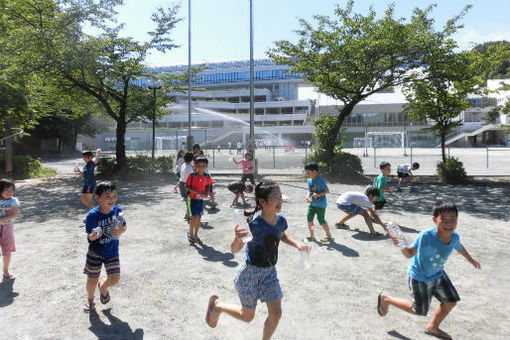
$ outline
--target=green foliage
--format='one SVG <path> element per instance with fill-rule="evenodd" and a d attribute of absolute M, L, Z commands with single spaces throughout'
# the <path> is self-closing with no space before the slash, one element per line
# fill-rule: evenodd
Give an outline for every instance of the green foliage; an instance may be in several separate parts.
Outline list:
<path fill-rule="evenodd" d="M 437 172 L 442 181 L 446 183 L 453 184 L 461 184 L 466 182 L 467 178 L 466 172 L 464 168 L 463 163 L 454 157 L 446 158 L 446 160 L 437 164 Z"/>
<path fill-rule="evenodd" d="M 476 45 L 472 50 L 485 54 L 490 53 L 490 47 L 497 47 L 502 49 L 508 53 L 500 54 L 498 56 L 499 62 L 495 64 L 492 68 L 483 71 L 479 74 L 485 79 L 506 79 L 510 78 L 510 54 L 507 52 L 510 52 L 510 42 L 506 41 L 495 41 L 491 42 L 485 42 L 481 44 Z"/>
<path fill-rule="evenodd" d="M 138 154 L 137 156 L 127 157 L 126 167 L 122 170 L 122 174 L 133 175 L 149 174 L 160 173 L 166 175 L 172 173 L 173 167 L 173 160 L 171 156 L 164 156 L 153 158 L 150 156 Z M 102 176 L 109 177 L 118 174 L 119 168 L 115 158 L 107 157 L 100 157 L 98 164 L 98 171 Z"/>
<path fill-rule="evenodd" d="M 343 145 L 345 139 L 343 135 L 338 134 L 334 131 L 335 129 L 335 123 L 337 119 L 335 116 L 331 116 L 325 113 L 321 113 L 319 117 L 314 123 L 316 128 L 313 134 L 316 138 L 317 142 L 314 146 L 314 152 L 321 152 L 324 150 L 333 150 L 334 154 L 340 151 Z"/>
<path fill-rule="evenodd" d="M 13 177 L 16 179 L 22 179 L 43 177 L 47 177 L 56 175 L 57 171 L 43 167 L 42 163 L 40 159 L 24 155 L 14 155 L 13 158 Z M 0 169 L 5 169 L 5 159 L 2 153 L 0 157 Z M 1 175 L 5 177 L 5 174 Z"/>
<path fill-rule="evenodd" d="M 340 151 L 335 152 L 332 158 L 325 150 L 314 150 L 316 151 L 305 160 L 305 164 L 309 162 L 315 162 L 318 164 L 321 175 L 329 180 L 343 182 L 347 182 L 361 178 L 363 171 L 361 161 L 358 156 L 348 153 Z"/>

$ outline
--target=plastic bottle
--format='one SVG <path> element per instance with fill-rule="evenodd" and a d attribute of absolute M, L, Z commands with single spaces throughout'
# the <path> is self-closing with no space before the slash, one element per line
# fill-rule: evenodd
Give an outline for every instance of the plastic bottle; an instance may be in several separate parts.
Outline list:
<path fill-rule="evenodd" d="M 302 248 L 300 252 L 300 265 L 301 269 L 309 269 L 310 267 L 310 258 L 312 249 L 312 245 L 306 243 L 302 245 Z"/>
<path fill-rule="evenodd" d="M 119 226 L 119 222 L 123 222 L 121 223 L 124 224 L 125 220 L 123 216 L 123 212 L 119 212 L 118 215 L 113 215 L 112 218 L 112 228 L 113 230 L 116 229 L 120 228 Z M 117 240 L 119 239 L 119 235 L 117 235 L 113 234 L 113 231 L 112 232 L 112 239 Z"/>
<path fill-rule="evenodd" d="M 387 222 L 386 226 L 390 235 L 395 237 L 398 238 L 399 245 L 400 249 L 404 249 L 408 246 L 408 242 L 400 228 L 396 223 L 392 222 Z"/>
<path fill-rule="evenodd" d="M 236 220 L 236 224 L 239 224 L 240 227 L 248 232 L 242 239 L 243 243 L 245 243 L 249 242 L 253 239 L 253 235 L 252 235 L 248 224 L 244 215 L 244 210 L 240 209 L 234 209 L 234 212 Z"/>
<path fill-rule="evenodd" d="M 93 231 L 93 235 L 95 236 L 99 236 L 100 235 L 102 231 L 102 227 L 96 227 Z"/>

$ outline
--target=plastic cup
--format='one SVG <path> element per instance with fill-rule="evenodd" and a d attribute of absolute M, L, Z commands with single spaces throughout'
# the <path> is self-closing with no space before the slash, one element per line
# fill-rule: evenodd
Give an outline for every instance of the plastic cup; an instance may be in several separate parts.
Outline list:
<path fill-rule="evenodd" d="M 253 235 L 251 233 L 249 229 L 247 229 L 247 235 L 246 235 L 243 237 L 242 238 L 243 243 L 247 243 L 251 241 L 253 239 Z"/>
<path fill-rule="evenodd" d="M 300 267 L 305 270 L 310 268 L 310 258 L 312 249 L 312 245 L 308 244 L 303 244 L 300 253 Z"/>

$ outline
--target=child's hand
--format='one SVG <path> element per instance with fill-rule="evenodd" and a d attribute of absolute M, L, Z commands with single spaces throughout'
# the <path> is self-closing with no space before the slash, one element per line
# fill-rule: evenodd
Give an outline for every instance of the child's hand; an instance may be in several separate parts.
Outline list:
<path fill-rule="evenodd" d="M 247 235 L 248 235 L 248 231 L 242 227 L 238 224 L 236 224 L 235 229 L 235 237 L 240 240 Z"/>
<path fill-rule="evenodd" d="M 314 193 L 310 196 L 314 199 L 317 199 L 319 197 L 318 194 L 319 193 Z"/>
<path fill-rule="evenodd" d="M 399 245 L 399 237 L 398 237 L 394 235 L 392 235 L 388 233 L 389 236 L 392 240 L 394 244 L 394 245 L 398 247 Z"/>
<path fill-rule="evenodd" d="M 91 233 L 90 232 L 88 236 L 91 241 L 94 241 L 100 238 L 103 234 L 103 230 L 101 228 L 101 232 L 100 230 L 99 234 L 95 235 L 94 232 L 97 229 L 95 228 L 94 228 Z"/>
<path fill-rule="evenodd" d="M 479 262 L 473 259 L 471 263 L 476 269 L 481 269 L 481 266 Z"/>
<path fill-rule="evenodd" d="M 304 244 L 302 242 L 299 246 L 298 250 L 301 251 L 307 251 L 305 252 L 310 253 L 312 249 L 312 245 L 308 244 Z"/>

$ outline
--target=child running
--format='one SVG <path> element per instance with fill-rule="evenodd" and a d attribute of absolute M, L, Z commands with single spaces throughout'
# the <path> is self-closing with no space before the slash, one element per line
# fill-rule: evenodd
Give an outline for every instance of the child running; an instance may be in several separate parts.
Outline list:
<path fill-rule="evenodd" d="M 477 269 L 481 268 L 480 263 L 473 259 L 460 241 L 459 234 L 455 232 L 458 216 L 458 210 L 454 203 L 440 201 L 435 204 L 432 217 L 435 227 L 421 232 L 410 247 L 405 247 L 401 251 L 404 256 L 411 259 L 408 268 L 408 286 L 413 297 L 413 301 L 401 298 L 397 298 L 384 294 L 379 294 L 378 298 L 377 311 L 380 316 L 386 316 L 390 305 L 397 307 L 411 314 L 426 316 L 428 312 L 432 296 L 436 297 L 440 302 L 425 330 L 425 334 L 442 339 L 453 339 L 450 335 L 439 328 L 441 323 L 460 299 L 458 293 L 444 270 L 444 266 L 448 258 L 455 248 L 469 262 Z M 392 236 L 394 243 L 398 246 L 398 238 Z"/>
<path fill-rule="evenodd" d="M 0 179 L 0 238 L 1 254 L 3 257 L 3 279 L 10 279 L 14 276 L 9 272 L 9 268 L 11 257 L 11 253 L 16 251 L 13 229 L 14 225 L 12 223 L 16 217 L 19 211 L 19 202 L 17 198 L 13 197 L 15 190 L 15 184 L 11 181 L 7 179 Z"/>
<path fill-rule="evenodd" d="M 366 210 L 369 210 L 376 222 L 382 226 L 387 233 L 387 229 L 385 225 L 376 214 L 373 203 L 379 195 L 379 190 L 376 188 L 371 186 L 366 189 L 365 194 L 358 192 L 347 192 L 341 195 L 337 200 L 337 207 L 347 214 L 335 224 L 339 228 L 348 228 L 345 222 L 350 219 L 359 214 L 363 217 L 370 231 L 369 237 L 373 238 L 376 236 L 380 236 L 381 234 L 375 231 L 370 217 Z"/>
<path fill-rule="evenodd" d="M 195 160 L 195 171 L 188 176 L 186 182 L 186 188 L 189 193 L 187 199 L 188 216 L 190 216 L 191 220 L 189 226 L 189 231 L 187 235 L 190 244 L 198 243 L 201 244 L 202 242 L 198 236 L 198 232 L 200 225 L 204 209 L 204 203 L 203 199 L 209 197 L 213 200 L 213 196 L 211 190 L 213 182 L 211 176 L 206 173 L 208 162 L 207 158 L 203 157 L 197 157 Z"/>
<path fill-rule="evenodd" d="M 387 203 L 384 197 L 384 192 L 392 192 L 396 189 L 392 187 L 388 187 L 387 178 L 391 172 L 391 163 L 384 161 L 380 163 L 380 169 L 381 173 L 374 180 L 374 187 L 379 190 L 379 195 L 374 202 L 375 210 L 381 210 Z"/>
<path fill-rule="evenodd" d="M 178 180 L 177 184 L 173 187 L 173 192 L 176 193 L 177 193 L 177 188 L 180 188 L 180 174 L 181 168 L 185 161 L 184 159 L 185 151 L 181 149 L 178 153 L 176 158 L 177 158 L 176 162 L 175 173 Z M 181 194 L 182 196 L 182 191 Z"/>
<path fill-rule="evenodd" d="M 321 242 L 329 242 L 333 240 L 329 227 L 325 219 L 325 213 L 327 206 L 326 194 L 329 193 L 329 189 L 324 179 L 319 174 L 319 169 L 317 163 L 310 163 L 305 166 L 305 168 L 308 178 L 307 182 L 309 190 L 308 191 L 306 200 L 309 204 L 307 216 L 307 222 L 310 235 L 307 239 L 310 241 L 315 241 L 314 232 L 315 229 L 313 223 L 314 217 L 317 213 L 317 218 L 319 223 L 323 228 L 326 234 L 326 238 L 321 239 Z"/>
<path fill-rule="evenodd" d="M 239 197 L 243 198 L 242 199 L 243 205 L 246 205 L 246 200 L 244 195 L 245 191 L 247 193 L 251 193 L 253 190 L 253 186 L 250 184 L 246 185 L 241 181 L 236 181 L 231 183 L 227 186 L 228 190 L 236 195 L 229 208 L 233 208 L 238 202 Z"/>
<path fill-rule="evenodd" d="M 89 210 L 95 207 L 92 202 L 94 191 L 96 185 L 96 181 L 94 173 L 95 167 L 99 160 L 101 149 L 98 148 L 96 151 L 96 156 L 93 160 L 93 155 L 91 151 L 86 151 L 82 153 L 83 159 L 85 163 L 82 171 L 78 169 L 80 173 L 84 180 L 84 183 L 80 197 L 81 201 Z"/>
<path fill-rule="evenodd" d="M 232 161 L 236 164 L 241 164 L 242 168 L 242 176 L 241 180 L 244 184 L 247 179 L 248 179 L 252 185 L 255 185 L 255 182 L 253 172 L 253 165 L 252 155 L 249 151 L 245 153 L 245 158 L 241 160 L 237 161 L 236 159 L 232 158 Z"/>
<path fill-rule="evenodd" d="M 87 302 L 83 309 L 87 313 L 95 310 L 95 305 L 94 300 L 96 287 L 99 288 L 101 304 L 107 304 L 110 300 L 110 295 L 108 288 L 117 284 L 120 280 L 119 240 L 119 236 L 127 231 L 127 226 L 122 214 L 122 209 L 115 205 L 117 198 L 117 194 L 116 185 L 106 181 L 98 184 L 95 190 L 95 197 L 99 205 L 87 213 L 86 220 L 86 230 L 89 247 L 86 257 L 86 262 L 83 273 L 87 275 L 86 289 L 87 291 Z M 100 283 L 99 279 L 101 268 L 103 263 L 108 277 Z"/>
<path fill-rule="evenodd" d="M 275 266 L 278 258 L 278 247 L 280 241 L 289 244 L 299 250 L 308 251 L 310 246 L 301 244 L 292 239 L 286 232 L 288 226 L 285 218 L 280 213 L 282 205 L 282 195 L 278 183 L 271 181 L 265 181 L 258 184 L 255 189 L 256 206 L 254 211 L 249 213 L 250 219 L 249 226 L 253 239 L 247 243 L 245 259 L 245 264 L 240 268 L 234 281 L 235 286 L 242 306 L 222 302 L 218 301 L 218 296 L 212 295 L 209 300 L 206 316 L 206 323 L 211 327 L 216 327 L 220 314 L 224 312 L 233 317 L 245 322 L 253 321 L 258 300 L 266 304 L 269 313 L 264 324 L 262 339 L 270 339 L 276 329 L 282 313 L 281 302 L 283 295 L 279 283 Z M 234 238 L 231 244 L 231 250 L 234 254 L 240 251 L 244 246 L 242 239 L 249 232 L 236 224 Z"/>

